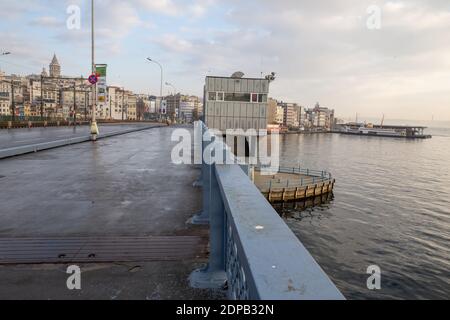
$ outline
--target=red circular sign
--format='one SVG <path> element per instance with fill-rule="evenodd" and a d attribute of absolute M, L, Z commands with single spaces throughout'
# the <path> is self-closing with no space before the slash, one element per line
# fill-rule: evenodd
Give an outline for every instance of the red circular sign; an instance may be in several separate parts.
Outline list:
<path fill-rule="evenodd" d="M 89 76 L 88 80 L 90 84 L 91 83 L 93 85 L 97 83 L 98 81 L 98 76 L 96 74 L 91 74 L 93 75 Z"/>

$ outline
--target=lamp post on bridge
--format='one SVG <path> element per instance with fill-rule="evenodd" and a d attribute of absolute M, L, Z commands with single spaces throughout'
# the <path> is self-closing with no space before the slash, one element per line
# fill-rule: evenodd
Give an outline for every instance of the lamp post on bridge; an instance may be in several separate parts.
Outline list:
<path fill-rule="evenodd" d="M 160 98 L 161 100 L 160 105 L 160 109 L 159 107 L 160 112 L 161 112 L 163 101 L 163 78 L 164 74 L 162 65 L 157 61 L 148 57 L 147 60 L 156 64 L 160 67 L 161 74 L 160 81 Z"/>
<path fill-rule="evenodd" d="M 163 68 L 161 64 L 157 61 L 150 58 L 148 58 L 146 59 L 150 62 L 152 62 L 156 64 L 160 67 L 161 72 L 160 91 L 160 96 L 162 99 L 163 93 Z"/>
<path fill-rule="evenodd" d="M 2 52 L 1 54 L 0 52 L 0 56 L 4 56 L 12 54 L 9 52 Z"/>
<path fill-rule="evenodd" d="M 168 86 L 172 87 L 174 91 L 174 95 L 178 94 L 176 93 L 178 92 L 176 87 L 170 83 L 168 82 L 166 82 L 165 85 Z"/>
<path fill-rule="evenodd" d="M 92 108 L 91 133 L 91 137 L 92 141 L 96 141 L 99 131 L 96 120 L 96 105 L 97 95 L 96 97 L 97 89 L 97 85 L 93 83 L 92 88 Z M 95 21 L 94 0 L 91 0 L 91 42 L 92 64 L 92 74 L 96 74 L 95 61 L 95 42 L 94 23 Z"/>

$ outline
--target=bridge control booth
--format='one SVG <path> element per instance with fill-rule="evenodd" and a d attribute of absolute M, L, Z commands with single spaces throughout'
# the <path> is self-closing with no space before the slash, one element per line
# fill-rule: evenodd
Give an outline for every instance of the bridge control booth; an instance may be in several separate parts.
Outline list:
<path fill-rule="evenodd" d="M 222 77 L 210 76 L 206 77 L 204 109 L 205 117 L 205 122 L 208 128 L 220 130 L 224 132 L 228 129 L 242 129 L 246 131 L 247 129 L 263 130 L 267 130 L 268 112 L 268 98 L 270 82 L 275 79 L 273 74 L 264 78 L 244 78 L 243 72 L 236 72 L 230 77 Z"/>

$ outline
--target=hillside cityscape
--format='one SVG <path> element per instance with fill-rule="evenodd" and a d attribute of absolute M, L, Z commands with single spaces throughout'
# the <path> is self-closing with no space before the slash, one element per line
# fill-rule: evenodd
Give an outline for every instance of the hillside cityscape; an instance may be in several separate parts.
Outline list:
<path fill-rule="evenodd" d="M 0 116 L 4 119 L 14 118 L 26 120 L 31 119 L 88 120 L 91 116 L 92 95 L 91 84 L 83 77 L 70 77 L 62 74 L 62 68 L 55 53 L 50 63 L 48 69 L 44 67 L 41 74 L 33 74 L 24 76 L 12 74 L 8 75 L 0 70 Z M 174 87 L 171 93 L 162 97 L 156 95 L 136 93 L 124 87 L 110 85 L 106 86 L 106 97 L 104 101 L 97 104 L 96 117 L 101 120 L 138 121 L 162 118 L 178 123 L 191 123 L 202 118 L 204 101 L 202 97 L 176 92 Z M 319 102 L 313 108 L 308 108 L 296 103 L 290 103 L 275 99 L 269 97 L 267 111 L 267 130 L 292 131 L 330 131 L 336 122 L 334 110 L 320 106 Z"/>

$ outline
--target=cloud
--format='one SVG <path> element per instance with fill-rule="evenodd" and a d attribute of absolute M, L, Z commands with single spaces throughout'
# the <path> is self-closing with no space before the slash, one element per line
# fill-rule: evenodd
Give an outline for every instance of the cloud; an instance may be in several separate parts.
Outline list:
<path fill-rule="evenodd" d="M 44 27 L 49 27 L 51 28 L 56 27 L 60 27 L 64 26 L 64 22 L 57 18 L 52 16 L 42 16 L 32 20 L 30 23 L 31 26 Z"/>
<path fill-rule="evenodd" d="M 151 53 L 163 60 L 167 71 L 178 77 L 177 86 L 193 93 L 202 94 L 202 79 L 208 69 L 215 74 L 228 75 L 237 70 L 242 70 L 250 77 L 274 71 L 279 74 L 271 89 L 273 96 L 311 106 L 318 100 L 341 111 L 345 115 L 359 113 L 405 112 L 408 105 L 428 101 L 421 112 L 417 106 L 412 117 L 427 112 L 428 105 L 435 105 L 440 110 L 450 109 L 449 101 L 442 92 L 448 92 L 450 78 L 447 73 L 450 68 L 450 10 L 447 0 L 344 0 L 340 1 L 262 0 L 129 0 L 97 0 L 97 48 L 101 59 L 120 57 L 129 64 L 129 55 L 137 57 Z M 40 44 L 27 56 L 45 56 L 64 46 L 70 49 L 74 57 L 89 52 L 89 10 L 81 0 L 59 1 L 51 0 L 2 2 L 0 18 L 7 9 L 15 18 L 0 23 L 13 38 L 0 39 L 0 45 L 6 48 L 14 47 L 25 56 L 28 44 L 36 41 L 26 27 L 30 25 L 43 27 L 49 30 L 38 35 Z M 82 4 L 82 29 L 73 31 L 55 28 L 65 17 L 65 6 L 74 3 Z M 369 30 L 366 25 L 368 7 L 374 4 L 382 8 L 381 30 Z M 24 28 L 18 21 L 25 21 Z M 450 119 L 450 111 L 444 116 Z"/>
<path fill-rule="evenodd" d="M 413 97 L 437 106 L 447 105 L 450 109 L 448 98 L 443 99 L 441 92 L 448 90 L 450 79 L 446 72 L 450 67 L 450 11 L 439 2 L 413 0 L 408 2 L 394 1 L 378 2 L 382 11 L 382 30 L 370 30 L 366 27 L 367 9 L 374 1 L 288 1 L 250 0 L 245 2 L 229 0 L 216 2 L 225 8 L 227 28 L 201 31 L 183 28 L 182 33 L 163 36 L 154 40 L 171 58 L 183 61 L 183 74 L 188 75 L 200 70 L 210 69 L 223 75 L 228 75 L 237 70 L 243 70 L 248 76 L 259 76 L 261 72 L 278 71 L 278 77 L 271 87 L 273 95 L 282 99 L 312 105 L 318 100 L 338 109 L 344 114 L 354 114 L 356 109 L 361 113 L 376 114 L 385 110 L 407 117 L 405 113 Z M 415 117 L 427 112 L 424 105 L 423 111 L 417 108 L 408 116 Z M 450 112 L 444 116 L 450 119 Z"/>

